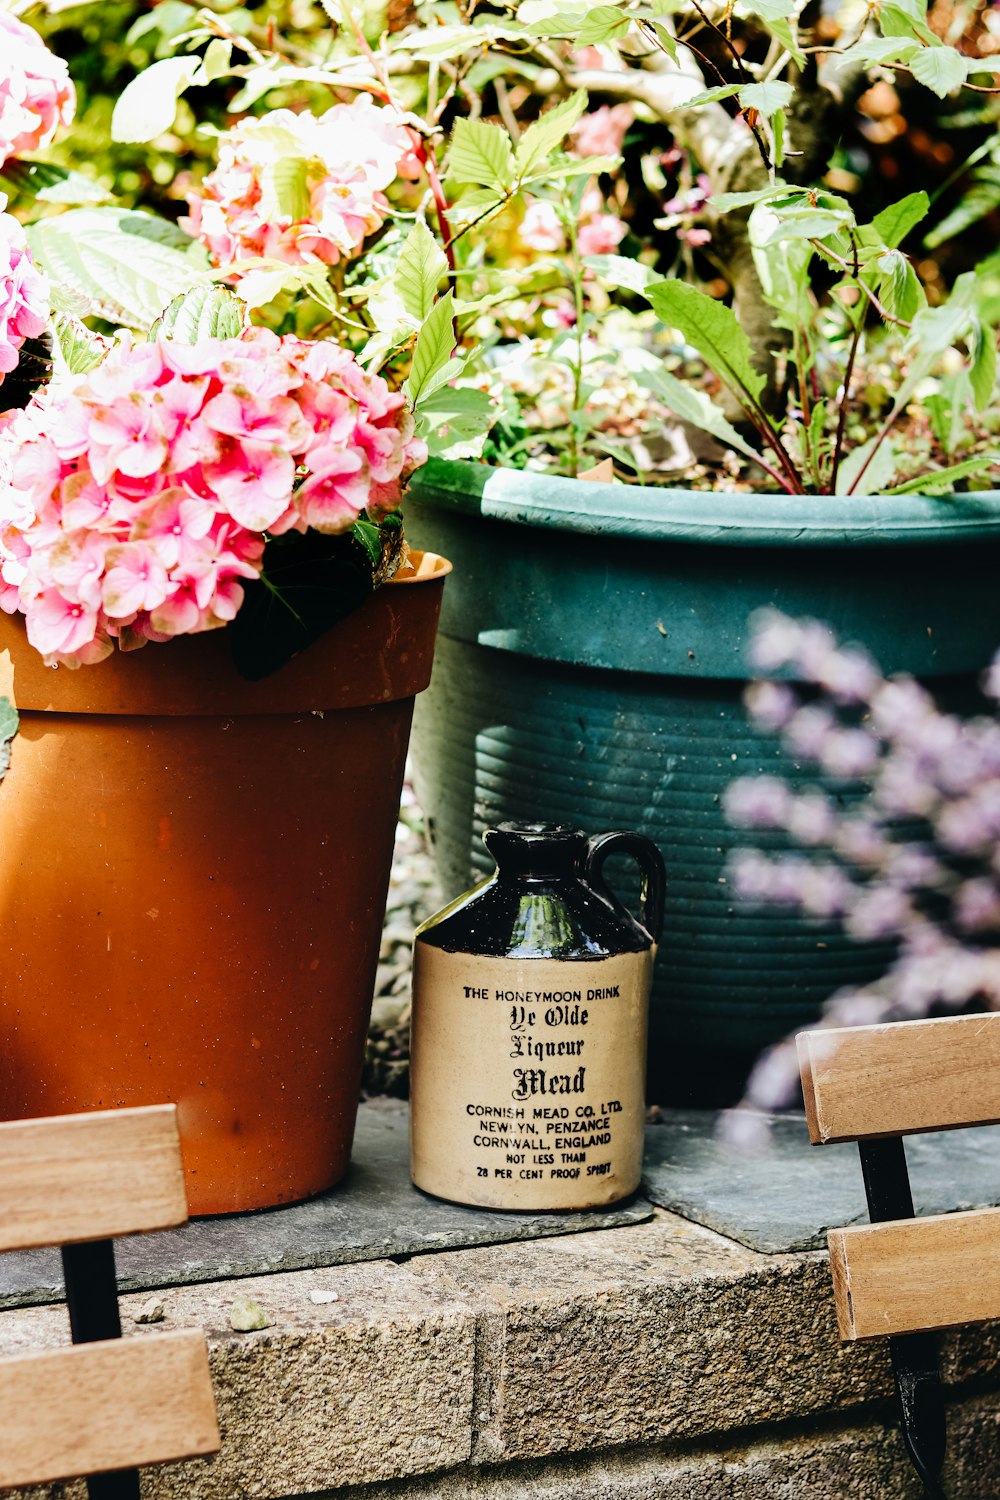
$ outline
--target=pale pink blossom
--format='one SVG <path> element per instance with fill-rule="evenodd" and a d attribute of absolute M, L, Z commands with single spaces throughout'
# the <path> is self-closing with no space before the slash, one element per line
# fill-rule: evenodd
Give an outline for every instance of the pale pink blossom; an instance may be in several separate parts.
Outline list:
<path fill-rule="evenodd" d="M 615 252 L 627 232 L 627 225 L 618 217 L 609 213 L 600 213 L 585 222 L 581 222 L 578 231 L 578 246 L 581 256 L 611 254 Z"/>
<path fill-rule="evenodd" d="M 543 252 L 559 251 L 565 248 L 565 233 L 557 212 L 552 204 L 543 200 L 535 200 L 528 205 L 519 229 L 521 242 L 529 248 Z"/>
<path fill-rule="evenodd" d="M 625 135 L 635 118 L 632 106 L 625 102 L 611 106 L 604 105 L 593 111 L 582 116 L 571 133 L 574 153 L 580 156 L 617 156 L 621 151 Z"/>
<path fill-rule="evenodd" d="M 70 124 L 75 110 L 75 92 L 65 61 L 51 52 L 33 29 L 8 13 L 0 11 L 0 166 L 8 159 L 41 149 L 51 142 L 59 125 Z"/>

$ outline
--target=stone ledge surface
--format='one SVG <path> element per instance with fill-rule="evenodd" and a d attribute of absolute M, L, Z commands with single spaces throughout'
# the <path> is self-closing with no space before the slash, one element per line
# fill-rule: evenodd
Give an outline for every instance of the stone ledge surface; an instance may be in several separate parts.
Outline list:
<path fill-rule="evenodd" d="M 644 1500 L 648 1474 L 622 1479 L 623 1453 L 694 1443 L 716 1455 L 687 1482 L 683 1457 L 658 1482 L 658 1494 L 701 1500 L 762 1495 L 836 1499 L 840 1489 L 805 1489 L 817 1425 L 867 1426 L 872 1403 L 885 1403 L 892 1387 L 884 1348 L 838 1344 L 826 1257 L 819 1252 L 764 1256 L 663 1211 L 651 1222 L 561 1238 L 272 1275 L 164 1291 L 165 1322 L 140 1328 L 132 1320 L 146 1296 L 122 1298 L 125 1335 L 150 1339 L 166 1328 L 204 1326 L 209 1339 L 224 1445 L 218 1458 L 148 1472 L 142 1493 L 150 1500 L 269 1500 L 320 1495 L 483 1497 L 514 1500 L 518 1489 L 498 1489 L 511 1465 L 610 1465 L 616 1479 L 552 1489 L 552 1498 Z M 980 1391 L 1000 1388 L 1000 1326 L 948 1339 L 943 1367 L 950 1382 Z M 51 1306 L 0 1313 L 0 1355 L 66 1342 L 66 1310 Z M 262 1304 L 272 1323 L 265 1331 L 237 1335 L 228 1324 L 232 1301 L 245 1292 Z M 723 1456 L 751 1432 L 763 1443 L 774 1428 L 799 1431 L 794 1441 L 778 1436 L 771 1457 L 731 1460 Z M 992 1434 L 994 1470 L 1000 1469 L 996 1418 L 969 1429 Z M 865 1437 L 877 1471 L 886 1435 Z M 37 1496 L 83 1496 L 81 1487 L 34 1491 Z M 982 1500 L 999 1491 L 961 1489 L 962 1500 Z M 787 1478 L 774 1478 L 779 1457 Z"/>

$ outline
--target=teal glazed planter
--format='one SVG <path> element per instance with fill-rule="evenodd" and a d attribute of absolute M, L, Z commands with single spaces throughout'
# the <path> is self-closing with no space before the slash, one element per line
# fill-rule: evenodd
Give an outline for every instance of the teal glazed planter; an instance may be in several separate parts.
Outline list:
<path fill-rule="evenodd" d="M 411 745 L 418 796 L 428 819 L 439 874 L 449 900 L 493 867 L 480 839 L 485 828 L 506 820 L 569 822 L 592 834 L 610 828 L 635 829 L 658 843 L 668 869 L 666 918 L 652 996 L 649 1096 L 660 1102 L 719 1104 L 737 1096 L 754 1057 L 767 1045 L 812 1020 L 833 990 L 876 975 L 890 955 L 782 912 L 740 907 L 723 880 L 728 852 L 749 839 L 726 825 L 720 806 L 723 789 L 736 775 L 775 770 L 815 784 L 747 722 L 742 703 L 750 615 L 763 605 L 824 619 L 844 638 L 865 644 L 888 671 L 912 671 L 958 707 L 976 702 L 978 677 L 1000 640 L 1000 495 L 991 492 L 953 497 L 808 497 L 707 493 L 598 484 L 459 462 L 431 461 L 412 481 L 406 509 L 413 544 L 451 557 L 455 568 L 443 608 L 431 688 L 418 702 Z M 754 836 L 760 846 L 780 846 L 774 836 Z"/>

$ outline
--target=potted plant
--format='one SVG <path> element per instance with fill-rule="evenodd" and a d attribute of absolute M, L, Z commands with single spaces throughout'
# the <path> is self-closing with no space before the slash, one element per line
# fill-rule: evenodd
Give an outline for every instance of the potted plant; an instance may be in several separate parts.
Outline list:
<path fill-rule="evenodd" d="M 635 825 L 659 840 L 672 879 L 650 1054 L 678 1082 L 735 1090 L 760 1045 L 806 1018 L 834 985 L 877 961 L 785 918 L 739 913 L 721 884 L 728 837 L 717 805 L 726 774 L 769 764 L 775 750 L 747 726 L 739 704 L 746 614 L 759 602 L 829 614 L 851 635 L 890 628 L 884 661 L 970 686 L 995 636 L 996 505 L 989 491 L 935 499 L 940 490 L 986 482 L 993 465 L 989 403 L 995 377 L 995 261 L 984 260 L 980 283 L 907 255 L 929 212 L 929 195 L 883 189 L 875 134 L 893 129 L 904 84 L 948 112 L 957 89 L 974 102 L 991 94 L 992 33 L 985 21 L 952 46 L 917 4 L 883 7 L 861 26 L 787 5 L 692 6 L 663 17 L 633 0 L 583 11 L 560 0 L 523 0 L 502 10 L 434 4 L 371 26 L 346 3 L 326 6 L 323 35 L 228 20 L 223 12 L 143 21 L 159 52 L 115 106 L 118 140 L 165 139 L 179 108 L 216 109 L 217 165 L 185 185 L 187 233 L 208 252 L 209 274 L 232 285 L 262 323 L 338 328 L 366 367 L 403 378 L 431 457 L 410 490 L 413 535 L 460 560 L 446 603 L 434 686 L 418 710 L 414 749 L 418 783 L 449 894 L 467 885 L 483 824 L 505 817 L 565 816 L 585 826 Z M 81 297 L 93 292 L 72 246 L 117 232 L 113 206 L 68 211 L 34 226 L 38 256 Z M 836 146 L 860 115 L 870 144 L 867 163 Z M 934 211 L 932 237 L 943 243 L 956 217 Z M 341 174 L 349 117 L 353 177 Z M 970 158 L 990 147 L 986 118 Z M 405 156 L 385 142 L 408 131 Z"/>
<path fill-rule="evenodd" d="M 250 325 L 243 302 L 205 279 L 185 292 L 178 262 L 183 236 L 149 216 L 112 209 L 112 224 L 126 238 L 135 219 L 137 248 L 103 260 L 109 290 L 91 289 L 104 331 L 49 311 L 66 281 L 44 277 L 15 218 L 0 213 L 0 371 L 0 604 L 0 690 L 6 695 L 5 774 L 0 810 L 5 948 L 0 970 L 0 1115 L 19 1117 L 167 1101 L 178 1103 L 191 1210 L 207 1214 L 263 1207 L 311 1195 L 337 1182 L 348 1164 L 414 694 L 428 682 L 445 562 L 405 549 L 398 508 L 407 477 L 425 457 L 406 398 L 335 341 Z M 23 127 L 8 151 L 40 145 L 72 108 L 69 78 L 24 23 L 0 16 L 9 91 L 0 86 L 0 136 L 13 112 Z M 3 172 L 33 191 L 44 168 L 13 158 Z M 155 327 L 143 334 L 147 303 L 160 302 Z M 192 257 L 186 279 L 193 284 L 206 262 Z M 155 255 L 167 249 L 163 279 L 157 287 Z M 61 220 L 37 222 L 41 242 Z"/>

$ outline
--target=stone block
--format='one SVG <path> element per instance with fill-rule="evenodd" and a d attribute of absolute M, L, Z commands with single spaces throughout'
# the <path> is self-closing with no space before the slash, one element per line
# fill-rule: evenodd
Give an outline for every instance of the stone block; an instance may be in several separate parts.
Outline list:
<path fill-rule="evenodd" d="M 470 1315 L 401 1266 L 383 1262 L 175 1289 L 162 1295 L 166 1318 L 156 1325 L 137 1326 L 129 1315 L 144 1304 L 141 1295 L 121 1299 L 125 1336 L 152 1338 L 177 1327 L 202 1326 L 207 1332 L 223 1446 L 218 1457 L 147 1470 L 143 1482 L 143 1500 L 270 1500 L 330 1488 L 449 1468 L 469 1457 L 471 1446 L 475 1329 Z M 66 1310 L 50 1306 L 0 1315 L 0 1355 L 66 1343 Z M 238 1295 L 250 1295 L 264 1307 L 273 1325 L 265 1331 L 241 1334 L 230 1328 L 230 1307 Z M 333 1290 L 340 1301 L 314 1303 L 311 1292 Z M 56 1486 L 36 1493 L 51 1500 L 65 1493 Z"/>

